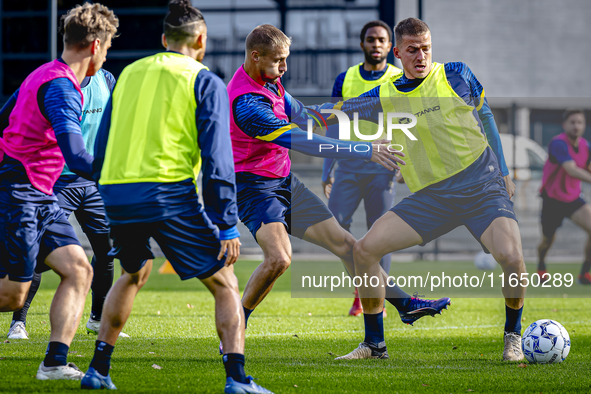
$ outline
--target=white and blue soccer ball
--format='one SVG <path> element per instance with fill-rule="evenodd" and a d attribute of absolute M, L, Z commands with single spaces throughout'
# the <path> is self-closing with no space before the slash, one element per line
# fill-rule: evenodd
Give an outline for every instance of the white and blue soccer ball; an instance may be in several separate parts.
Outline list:
<path fill-rule="evenodd" d="M 569 335 L 566 329 L 558 322 L 548 319 L 542 319 L 531 324 L 525 331 L 522 338 L 522 348 L 525 358 L 531 363 L 549 364 L 552 363 L 560 363 L 565 360 L 569 353 L 571 345 Z"/>
<path fill-rule="evenodd" d="M 477 269 L 488 271 L 493 270 L 497 267 L 497 263 L 493 256 L 484 252 L 485 251 L 481 251 L 477 253 L 474 259 L 474 264 Z"/>

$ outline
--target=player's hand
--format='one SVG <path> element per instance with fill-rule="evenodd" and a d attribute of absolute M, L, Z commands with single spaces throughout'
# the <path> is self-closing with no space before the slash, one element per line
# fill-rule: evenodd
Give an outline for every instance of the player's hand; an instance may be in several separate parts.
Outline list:
<path fill-rule="evenodd" d="M 334 183 L 334 179 L 333 177 L 329 177 L 326 182 L 324 181 L 322 181 L 322 188 L 325 195 L 328 200 L 330 197 L 331 192 L 333 183 Z"/>
<path fill-rule="evenodd" d="M 371 161 L 375 162 L 381 165 L 387 169 L 391 171 L 400 170 L 399 164 L 404 165 L 406 164 L 403 160 L 396 156 L 404 157 L 406 155 L 402 152 L 389 147 L 390 142 L 386 140 L 379 140 L 372 144 L 373 147 Z"/>
<path fill-rule="evenodd" d="M 221 240 L 221 245 L 220 252 L 217 258 L 219 262 L 226 254 L 225 266 L 230 266 L 236 262 L 240 254 L 240 249 L 241 243 L 238 237 L 233 239 L 227 240 Z"/>
<path fill-rule="evenodd" d="M 504 180 L 506 185 L 506 189 L 508 194 L 510 198 L 512 198 L 515 192 L 516 187 L 512 180 L 511 181 L 510 175 L 508 175 L 503 177 Z"/>

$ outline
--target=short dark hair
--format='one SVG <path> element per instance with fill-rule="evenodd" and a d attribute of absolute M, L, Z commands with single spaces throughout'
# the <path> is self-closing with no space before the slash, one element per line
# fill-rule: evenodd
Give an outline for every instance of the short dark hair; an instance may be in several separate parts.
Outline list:
<path fill-rule="evenodd" d="M 165 17 L 163 24 L 164 35 L 166 36 L 167 40 L 178 42 L 186 39 L 195 35 L 195 29 L 199 23 L 205 23 L 204 18 L 201 12 L 191 4 L 190 0 L 171 0 L 168 6 L 169 10 Z"/>
<path fill-rule="evenodd" d="M 291 38 L 287 37 L 281 30 L 270 24 L 264 24 L 256 27 L 250 32 L 246 38 L 245 45 L 247 53 L 246 55 L 254 50 L 257 50 L 261 56 L 265 56 L 267 52 L 279 47 L 289 47 L 291 44 Z"/>
<path fill-rule="evenodd" d="M 59 32 L 64 36 L 64 42 L 66 46 L 75 46 L 79 48 L 85 48 L 98 38 L 103 41 L 106 41 L 108 37 L 112 38 L 116 36 L 119 21 L 116 15 L 110 9 L 103 5 L 98 3 L 92 4 L 86 3 L 83 5 L 78 5 L 70 10 L 60 18 Z"/>
<path fill-rule="evenodd" d="M 367 31 L 368 30 L 373 27 L 381 27 L 385 29 L 387 31 L 390 42 L 392 42 L 392 31 L 389 25 L 386 23 L 380 20 L 375 20 L 369 22 L 364 25 L 362 29 L 360 34 L 360 38 L 361 42 L 364 42 Z"/>
<path fill-rule="evenodd" d="M 567 120 L 571 115 L 577 114 L 581 114 L 585 117 L 585 113 L 583 109 L 577 108 L 568 108 L 570 109 L 566 109 L 563 113 L 563 122 Z"/>
<path fill-rule="evenodd" d="M 403 36 L 419 36 L 431 31 L 426 23 L 419 19 L 410 17 L 400 21 L 395 27 L 395 35 L 396 43 L 402 42 Z"/>

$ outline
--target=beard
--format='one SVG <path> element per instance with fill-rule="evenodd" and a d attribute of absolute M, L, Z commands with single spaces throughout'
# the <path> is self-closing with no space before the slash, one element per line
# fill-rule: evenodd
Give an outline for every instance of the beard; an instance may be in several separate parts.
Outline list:
<path fill-rule="evenodd" d="M 385 55 L 380 56 L 380 58 L 379 59 L 375 59 L 372 55 L 371 57 L 371 53 L 365 52 L 364 53 L 366 62 L 371 65 L 376 65 L 382 62 L 387 58 L 387 54 Z"/>
<path fill-rule="evenodd" d="M 280 80 L 281 76 L 271 77 L 263 72 L 265 71 L 261 70 L 260 75 L 262 80 L 266 83 L 276 84 L 279 80 Z"/>

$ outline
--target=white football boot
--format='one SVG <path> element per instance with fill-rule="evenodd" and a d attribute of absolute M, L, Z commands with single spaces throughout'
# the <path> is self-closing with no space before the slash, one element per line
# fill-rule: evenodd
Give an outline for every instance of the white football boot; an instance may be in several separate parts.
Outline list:
<path fill-rule="evenodd" d="M 25 325 L 22 321 L 16 321 L 10 328 L 7 335 L 8 339 L 29 339 L 28 334 L 26 330 Z"/>
<path fill-rule="evenodd" d="M 386 346 L 385 342 L 382 342 L 376 346 L 377 345 L 361 342 L 358 347 L 348 354 L 346 355 L 335 358 L 335 360 L 341 360 L 364 359 L 388 359 L 389 357 Z"/>
<path fill-rule="evenodd" d="M 91 318 L 90 317 L 86 325 L 86 329 L 88 334 L 93 334 L 98 335 L 99 330 L 101 321 L 99 320 L 95 320 Z M 129 335 L 122 332 L 119 333 L 119 338 L 127 338 L 131 337 Z"/>
<path fill-rule="evenodd" d="M 520 361 L 524 360 L 524 356 L 522 350 L 522 339 L 520 334 L 512 332 L 505 332 L 504 339 L 504 344 L 503 361 Z"/>
<path fill-rule="evenodd" d="M 47 367 L 44 366 L 44 362 L 42 362 L 39 367 L 36 377 L 39 380 L 80 380 L 84 377 L 84 373 L 73 363 L 69 363 L 66 365 Z"/>

